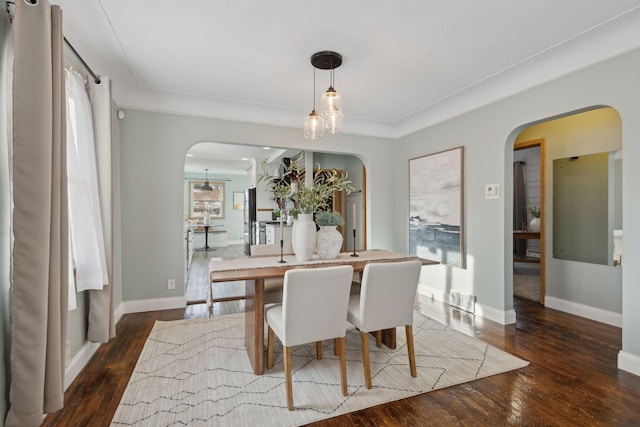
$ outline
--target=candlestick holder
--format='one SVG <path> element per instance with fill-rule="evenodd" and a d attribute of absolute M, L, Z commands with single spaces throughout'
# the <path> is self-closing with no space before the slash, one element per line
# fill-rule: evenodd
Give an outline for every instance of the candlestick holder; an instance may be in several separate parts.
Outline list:
<path fill-rule="evenodd" d="M 283 252 L 284 240 L 282 239 L 280 239 L 280 247 L 281 257 L 279 261 L 276 262 L 281 263 L 286 263 L 286 262 L 283 258 Z"/>
<path fill-rule="evenodd" d="M 351 257 L 357 257 L 360 255 L 356 254 L 356 230 L 354 227 L 353 232 L 353 254 L 351 254 Z"/>

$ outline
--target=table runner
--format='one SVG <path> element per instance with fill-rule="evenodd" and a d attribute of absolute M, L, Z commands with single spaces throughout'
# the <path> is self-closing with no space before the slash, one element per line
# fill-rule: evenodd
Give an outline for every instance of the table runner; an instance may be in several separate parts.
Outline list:
<path fill-rule="evenodd" d="M 278 263 L 280 256 L 264 256 L 226 259 L 220 258 L 211 258 L 209 262 L 209 272 L 215 272 L 264 268 L 325 264 L 348 263 L 355 261 L 375 261 L 394 260 L 406 258 L 407 260 L 412 259 L 417 259 L 416 257 L 386 250 L 368 250 L 366 251 L 357 252 L 358 257 L 351 257 L 352 252 L 346 252 L 340 253 L 338 257 L 333 259 L 320 259 L 315 253 L 309 261 L 300 261 L 293 255 L 284 255 L 285 264 Z"/>

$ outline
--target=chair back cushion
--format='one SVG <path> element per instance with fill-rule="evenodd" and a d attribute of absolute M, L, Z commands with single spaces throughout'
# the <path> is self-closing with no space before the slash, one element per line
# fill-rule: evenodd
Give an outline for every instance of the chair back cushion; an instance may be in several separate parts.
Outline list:
<path fill-rule="evenodd" d="M 280 243 L 276 244 L 267 244 L 251 245 L 250 250 L 251 256 L 259 256 L 276 255 L 280 255 Z M 287 244 L 285 243 L 283 247 L 283 254 L 286 255 L 293 254 L 292 244 Z"/>
<path fill-rule="evenodd" d="M 419 260 L 411 261 L 367 264 L 364 269 L 362 280 L 359 305 L 359 312 L 356 326 L 363 332 L 369 332 L 393 327 L 409 325 L 413 323 L 413 310 L 416 291 L 422 265 Z"/>
<path fill-rule="evenodd" d="M 289 270 L 285 273 L 284 284 L 282 316 L 283 327 L 282 335 L 278 334 L 284 346 L 291 346 L 333 338 L 344 337 L 346 333 L 347 308 L 353 270 L 352 266 L 338 266 L 336 267 L 327 267 Z"/>

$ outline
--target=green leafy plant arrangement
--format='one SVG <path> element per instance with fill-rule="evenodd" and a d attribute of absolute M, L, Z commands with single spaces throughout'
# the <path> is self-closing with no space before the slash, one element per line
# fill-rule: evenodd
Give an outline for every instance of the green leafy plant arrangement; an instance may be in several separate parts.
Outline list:
<path fill-rule="evenodd" d="M 541 213 L 540 210 L 537 206 L 529 206 L 528 209 L 529 214 L 534 218 L 540 218 Z"/>
<path fill-rule="evenodd" d="M 273 192 L 275 200 L 281 205 L 283 201 L 290 199 L 300 214 L 312 214 L 318 211 L 330 209 L 329 202 L 335 191 L 344 191 L 349 195 L 354 189 L 347 173 L 341 174 L 334 169 L 323 171 L 318 163 L 316 168 L 318 172 L 314 174 L 312 187 L 304 184 L 304 173 L 298 169 L 297 163 L 293 162 L 288 166 L 282 163 L 278 166 L 280 171 L 279 177 L 275 178 L 267 169 L 265 161 L 263 163 L 263 173 L 259 180 L 266 182 L 267 190 Z"/>
<path fill-rule="evenodd" d="M 315 221 L 318 226 L 340 226 L 344 224 L 344 219 L 339 213 L 335 212 L 322 211 L 317 213 Z"/>

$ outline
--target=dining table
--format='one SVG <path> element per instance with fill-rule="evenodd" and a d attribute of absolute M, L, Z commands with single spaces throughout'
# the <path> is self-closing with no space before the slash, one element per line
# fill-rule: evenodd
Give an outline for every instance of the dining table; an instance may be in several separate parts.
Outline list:
<path fill-rule="evenodd" d="M 302 261 L 298 260 L 295 255 L 273 256 L 256 256 L 240 258 L 212 258 L 209 262 L 209 268 L 210 290 L 216 283 L 238 281 L 245 281 L 245 346 L 254 374 L 261 375 L 264 371 L 264 280 L 272 278 L 283 278 L 287 270 L 299 268 L 317 268 L 342 265 L 351 265 L 355 272 L 361 273 L 367 264 L 377 262 L 397 262 L 418 259 L 424 265 L 438 264 L 438 262 L 392 251 L 375 249 L 360 251 L 356 253 L 346 252 L 340 253 L 338 257 L 333 259 L 322 259 L 314 254 L 310 260 Z M 390 348 L 395 348 L 395 328 L 383 331 L 383 343 Z M 393 287 L 393 282 L 388 284 Z"/>

